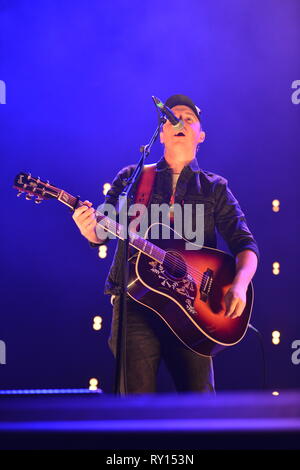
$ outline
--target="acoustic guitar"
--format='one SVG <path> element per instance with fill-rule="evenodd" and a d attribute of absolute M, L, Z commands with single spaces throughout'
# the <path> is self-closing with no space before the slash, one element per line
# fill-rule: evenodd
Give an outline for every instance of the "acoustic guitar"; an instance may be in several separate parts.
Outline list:
<path fill-rule="evenodd" d="M 157 224 L 153 224 L 148 228 L 144 238 L 130 230 L 128 234 L 130 243 L 137 251 L 137 256 L 133 256 L 134 262 L 130 262 L 129 278 L 127 293 L 134 300 L 150 309 L 162 319 L 176 336 L 189 348 L 198 354 L 206 356 L 213 356 L 222 349 L 237 344 L 244 336 L 248 327 L 252 310 L 254 293 L 252 282 L 248 286 L 244 311 L 241 316 L 233 319 L 224 316 L 226 309 L 224 301 L 224 297 L 231 286 L 235 275 L 235 258 L 221 250 L 205 247 L 198 247 L 194 250 L 185 250 L 187 240 L 168 227 L 171 235 L 170 239 L 151 240 L 152 228 Z M 15 179 L 14 188 L 19 190 L 18 196 L 25 192 L 27 199 L 34 199 L 37 204 L 45 199 L 56 199 L 73 210 L 83 205 L 82 201 L 63 190 L 26 173 L 19 173 Z M 124 227 L 97 210 L 97 221 L 104 229 L 120 239 L 124 238 Z M 158 223 L 156 229 L 161 230 L 163 225 Z"/>

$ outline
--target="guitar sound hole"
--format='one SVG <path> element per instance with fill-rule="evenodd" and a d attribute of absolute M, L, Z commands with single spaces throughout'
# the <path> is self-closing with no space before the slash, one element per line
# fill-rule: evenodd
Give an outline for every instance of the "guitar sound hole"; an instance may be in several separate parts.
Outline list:
<path fill-rule="evenodd" d="M 186 274 L 187 271 L 185 262 L 182 256 L 178 253 L 174 251 L 168 251 L 165 256 L 165 258 L 163 264 L 164 267 L 167 275 L 174 279 L 178 279 L 183 278 Z"/>

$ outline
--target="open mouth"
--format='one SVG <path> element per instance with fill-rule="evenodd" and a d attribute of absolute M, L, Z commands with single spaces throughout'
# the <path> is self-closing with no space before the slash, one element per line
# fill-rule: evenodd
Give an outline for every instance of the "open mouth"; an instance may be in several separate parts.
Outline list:
<path fill-rule="evenodd" d="M 174 135 L 177 136 L 182 137 L 183 136 L 184 138 L 185 134 L 182 132 L 180 132 Z"/>

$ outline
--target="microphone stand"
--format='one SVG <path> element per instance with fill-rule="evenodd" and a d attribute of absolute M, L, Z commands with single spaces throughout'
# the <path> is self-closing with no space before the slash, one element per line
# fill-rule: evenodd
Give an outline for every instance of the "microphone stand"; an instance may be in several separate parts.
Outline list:
<path fill-rule="evenodd" d="M 121 250 L 122 274 L 122 282 L 120 298 L 120 303 L 118 325 L 117 332 L 116 363 L 115 379 L 114 394 L 121 395 L 127 393 L 126 362 L 126 337 L 127 315 L 127 292 L 129 265 L 128 264 L 129 244 L 128 222 L 128 202 L 133 200 L 134 191 L 141 175 L 144 165 L 145 159 L 149 156 L 151 149 L 159 134 L 161 126 L 166 122 L 166 118 L 159 115 L 159 123 L 155 131 L 148 144 L 140 147 L 141 157 L 132 175 L 127 180 L 124 188 L 119 198 L 119 214 L 124 214 L 123 239 L 120 240 L 122 248 Z"/>

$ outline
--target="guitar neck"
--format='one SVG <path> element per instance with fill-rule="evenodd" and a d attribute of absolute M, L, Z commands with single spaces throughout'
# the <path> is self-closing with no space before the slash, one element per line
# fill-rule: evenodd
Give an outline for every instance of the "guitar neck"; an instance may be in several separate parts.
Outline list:
<path fill-rule="evenodd" d="M 162 263 L 164 260 L 166 252 L 160 248 L 149 241 L 141 237 L 134 232 L 129 230 L 128 232 L 129 240 L 130 245 L 131 245 L 141 252 L 159 262 Z M 125 230 L 124 226 L 118 223 L 111 219 L 107 216 L 99 211 L 96 211 L 97 221 L 98 225 L 118 238 L 124 240 L 125 236 Z M 79 197 L 75 197 L 65 191 L 61 190 L 58 195 L 57 198 L 60 202 L 66 205 L 71 209 L 74 210 L 78 207 L 80 207 L 85 204 L 77 198 Z"/>

